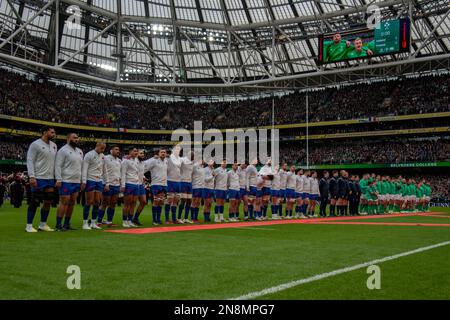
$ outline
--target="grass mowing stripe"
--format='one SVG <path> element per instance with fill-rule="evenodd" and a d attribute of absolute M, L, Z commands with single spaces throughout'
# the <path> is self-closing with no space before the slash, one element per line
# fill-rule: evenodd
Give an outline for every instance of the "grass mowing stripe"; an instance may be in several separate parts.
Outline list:
<path fill-rule="evenodd" d="M 323 279 L 363 268 L 376 264 L 396 259 L 418 253 L 434 249 L 443 246 L 450 245 L 450 241 L 446 241 L 440 243 L 424 247 L 418 248 L 413 250 L 382 258 L 366 262 L 356 265 L 313 276 L 306 278 L 293 281 L 259 291 L 249 293 L 245 295 L 234 298 L 228 300 L 249 300 L 253 299 L 269 294 L 275 293 L 281 291 L 303 284 Z"/>

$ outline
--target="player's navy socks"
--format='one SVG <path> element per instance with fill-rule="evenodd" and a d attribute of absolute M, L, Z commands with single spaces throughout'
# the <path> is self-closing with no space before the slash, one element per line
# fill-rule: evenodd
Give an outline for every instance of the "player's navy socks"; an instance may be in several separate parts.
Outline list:
<path fill-rule="evenodd" d="M 169 204 L 165 204 L 164 206 L 165 220 L 165 221 L 169 221 L 170 206 Z"/>
<path fill-rule="evenodd" d="M 62 219 L 64 218 L 57 216 L 56 219 L 56 225 L 57 227 L 61 227 L 62 223 Z"/>
<path fill-rule="evenodd" d="M 92 220 L 96 220 L 98 216 L 99 211 L 99 207 L 97 206 L 93 206 L 92 213 Z"/>
<path fill-rule="evenodd" d="M 37 208 L 32 208 L 29 206 L 27 210 L 27 224 L 32 224 L 37 210 Z"/>
<path fill-rule="evenodd" d="M 191 209 L 190 204 L 186 204 L 185 208 L 184 219 L 189 219 L 190 207 Z"/>
<path fill-rule="evenodd" d="M 252 219 L 253 219 L 254 215 L 254 206 L 252 205 L 248 205 L 249 218 Z"/>
<path fill-rule="evenodd" d="M 301 207 L 301 212 L 305 215 L 307 215 L 307 205 L 305 204 L 304 203 Z"/>
<path fill-rule="evenodd" d="M 64 227 L 69 227 L 70 225 L 70 221 L 71 217 L 67 217 L 67 215 L 64 219 Z"/>
<path fill-rule="evenodd" d="M 157 219 L 158 223 L 162 224 L 160 223 L 162 223 L 161 218 L 162 208 L 161 206 L 157 206 Z"/>
<path fill-rule="evenodd" d="M 267 208 L 268 208 L 265 204 L 262 209 L 262 214 L 265 218 L 267 215 Z"/>
<path fill-rule="evenodd" d="M 174 223 L 176 220 L 176 214 L 177 208 L 176 206 L 172 206 L 170 207 L 172 220 Z"/>
<path fill-rule="evenodd" d="M 236 212 L 235 213 L 235 217 L 236 219 L 240 219 L 240 215 L 239 210 Z"/>
<path fill-rule="evenodd" d="M 46 223 L 49 215 L 49 210 L 44 210 L 46 209 L 41 208 L 40 213 L 41 217 L 41 221 L 42 223 Z"/>
<path fill-rule="evenodd" d="M 128 221 L 131 221 L 132 223 L 133 219 L 133 214 L 128 214 Z"/>
<path fill-rule="evenodd" d="M 136 211 L 134 215 L 133 220 L 138 220 L 141 213 L 137 211 Z M 153 211 L 155 207 L 152 207 L 152 213 Z"/>
<path fill-rule="evenodd" d="M 155 223 L 157 222 L 157 211 L 156 206 L 152 206 L 152 222 Z"/>
<path fill-rule="evenodd" d="M 100 209 L 99 208 L 97 218 L 97 222 L 100 223 L 103 221 L 103 218 L 105 214 L 105 211 Z"/>
<path fill-rule="evenodd" d="M 114 215 L 115 211 L 115 209 L 111 208 L 107 208 L 107 220 L 108 222 L 112 222 L 113 220 Z"/>
<path fill-rule="evenodd" d="M 298 215 L 300 212 L 300 206 L 296 205 L 295 208 L 295 213 Z"/>
<path fill-rule="evenodd" d="M 278 213 L 281 218 L 283 215 L 283 206 L 284 205 L 280 204 L 278 206 Z"/>
<path fill-rule="evenodd" d="M 204 212 L 204 220 L 205 222 L 209 222 L 210 220 L 210 212 Z"/>
<path fill-rule="evenodd" d="M 181 219 L 182 217 L 183 212 L 184 208 L 184 205 L 186 204 L 182 203 L 180 205 L 179 203 L 178 210 L 178 219 Z"/>
<path fill-rule="evenodd" d="M 83 210 L 83 220 L 88 220 L 89 215 L 90 211 L 90 205 L 84 205 Z"/>
<path fill-rule="evenodd" d="M 224 206 L 219 206 L 219 213 L 222 214 L 224 213 Z"/>
<path fill-rule="evenodd" d="M 277 214 L 278 210 L 276 205 L 272 204 L 271 207 L 272 216 L 275 214 Z"/>

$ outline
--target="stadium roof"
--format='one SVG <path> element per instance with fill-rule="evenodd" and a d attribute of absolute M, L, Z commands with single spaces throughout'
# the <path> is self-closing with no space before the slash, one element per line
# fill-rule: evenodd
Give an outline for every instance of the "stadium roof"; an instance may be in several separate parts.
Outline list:
<path fill-rule="evenodd" d="M 449 5 L 447 0 L 392 0 L 380 1 L 358 0 L 58 0 L 0 0 L 0 59 L 45 72 L 49 75 L 140 92 L 181 95 L 230 95 L 255 94 L 272 90 L 292 89 L 388 75 L 445 68 L 449 67 L 450 31 Z M 367 7 L 374 4 L 380 8 L 382 18 L 410 17 L 412 46 L 410 53 L 372 58 L 370 62 L 347 62 L 323 66 L 317 64 L 318 45 L 317 36 L 323 33 L 346 30 L 364 25 L 367 17 Z"/>

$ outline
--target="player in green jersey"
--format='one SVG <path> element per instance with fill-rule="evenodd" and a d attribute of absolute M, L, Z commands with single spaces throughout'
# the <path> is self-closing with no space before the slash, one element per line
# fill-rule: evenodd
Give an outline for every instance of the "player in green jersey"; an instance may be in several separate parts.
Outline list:
<path fill-rule="evenodd" d="M 351 48 L 352 49 L 347 52 L 347 58 L 350 59 L 364 57 L 373 56 L 374 52 L 372 48 L 373 48 L 373 41 L 368 44 L 367 46 L 363 46 L 363 42 L 361 38 L 360 39 L 359 37 L 355 39 Z"/>
<path fill-rule="evenodd" d="M 387 209 L 389 200 L 389 184 L 386 176 L 382 176 L 379 190 L 380 188 L 380 196 L 379 213 L 383 214 L 386 213 L 387 213 Z"/>
<path fill-rule="evenodd" d="M 405 178 L 404 177 L 401 181 L 401 187 L 400 192 L 402 196 L 402 200 L 401 213 L 405 213 L 408 211 L 406 211 L 408 203 L 408 196 L 407 191 L 408 193 L 408 187 L 407 182 Z"/>
<path fill-rule="evenodd" d="M 323 60 L 327 62 L 338 61 L 345 59 L 351 44 L 349 41 L 343 40 L 339 33 L 334 33 L 332 41 L 324 41 L 324 51 L 323 49 L 324 55 Z"/>
<path fill-rule="evenodd" d="M 401 183 L 402 178 L 403 177 L 399 176 L 395 179 L 394 186 L 394 212 L 399 213 L 402 205 L 402 200 L 401 187 L 402 181 Z"/>
<path fill-rule="evenodd" d="M 408 201 L 407 212 L 413 212 L 414 210 L 416 199 L 415 191 L 416 187 L 415 186 L 415 182 L 413 179 L 409 179 L 408 182 L 407 189 Z"/>
<path fill-rule="evenodd" d="M 377 214 L 377 204 L 378 194 L 377 185 L 376 187 L 377 182 L 376 180 L 372 180 L 371 182 L 369 179 L 368 190 L 368 214 L 370 215 Z"/>
<path fill-rule="evenodd" d="M 423 184 L 424 192 L 423 190 L 424 196 L 424 206 L 423 211 L 428 212 L 429 212 L 429 205 L 431 198 L 431 187 L 430 187 L 425 179 L 423 179 Z"/>
<path fill-rule="evenodd" d="M 388 186 L 387 199 L 387 212 L 389 213 L 393 213 L 394 199 L 395 186 L 394 185 L 393 180 L 390 176 L 386 176 L 386 182 Z"/>
<path fill-rule="evenodd" d="M 414 210 L 415 211 L 417 212 L 422 211 L 421 209 L 423 205 L 423 197 L 422 182 L 420 181 L 416 184 L 415 185 L 415 194 L 416 200 Z"/>

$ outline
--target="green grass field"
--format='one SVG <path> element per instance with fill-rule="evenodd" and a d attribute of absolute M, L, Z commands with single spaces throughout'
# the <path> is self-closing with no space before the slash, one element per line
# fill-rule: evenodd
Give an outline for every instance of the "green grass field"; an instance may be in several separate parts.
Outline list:
<path fill-rule="evenodd" d="M 450 240 L 450 227 L 393 226 L 373 225 L 330 225 L 308 224 L 264 225 L 251 227 L 144 234 L 117 234 L 100 231 L 77 231 L 28 234 L 24 232 L 26 208 L 14 209 L 6 204 L 0 211 L 0 299 L 227 299 L 369 261 L 444 242 Z M 368 275 L 364 268 L 304 284 L 270 294 L 256 297 L 260 299 L 450 299 L 450 246 L 447 245 L 378 264 L 381 269 L 381 290 L 369 290 L 366 286 Z M 66 270 L 69 265 L 78 265 L 81 269 L 81 290 L 69 290 L 66 286 L 67 275 Z M 450 223 L 450 218 L 406 217 L 385 218 L 381 220 L 406 222 L 421 218 L 437 223 Z M 76 207 L 73 220 L 74 227 L 81 228 L 81 207 Z M 148 227 L 151 221 L 150 208 L 146 207 L 141 220 Z M 52 208 L 49 226 L 54 226 L 55 212 Z M 116 223 L 120 222 L 120 209 L 116 213 Z M 435 207 L 436 212 L 450 211 Z"/>

